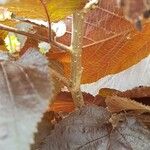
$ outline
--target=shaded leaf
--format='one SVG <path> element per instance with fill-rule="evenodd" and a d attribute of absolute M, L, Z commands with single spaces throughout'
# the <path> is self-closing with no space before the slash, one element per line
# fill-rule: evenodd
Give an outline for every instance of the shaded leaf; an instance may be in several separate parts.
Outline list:
<path fill-rule="evenodd" d="M 8 60 L 9 58 L 8 53 L 0 50 L 0 61 L 3 60 Z"/>
<path fill-rule="evenodd" d="M 120 122 L 116 128 L 117 129 L 112 129 L 112 127 L 110 123 L 108 123 L 108 119 L 110 118 L 110 114 L 105 109 L 101 107 L 91 106 L 86 106 L 80 109 L 81 110 L 76 111 L 56 125 L 55 128 L 48 137 L 46 137 L 42 144 L 38 146 L 40 150 L 57 150 L 61 149 L 66 150 L 70 149 L 73 150 L 107 150 L 112 149 L 110 150 L 122 149 L 129 150 L 127 149 L 145 150 L 149 149 L 150 143 L 149 144 L 150 136 L 149 131 L 140 123 L 135 120 L 134 118 L 129 117 L 128 116 L 126 121 L 124 122 Z"/>
<path fill-rule="evenodd" d="M 150 141 L 150 132 L 142 123 L 137 121 L 134 117 L 127 117 L 125 121 L 119 124 L 116 129 L 112 131 L 110 138 L 110 143 L 109 147 L 113 149 L 112 150 L 120 149 L 131 150 L 148 150 L 150 146 L 149 139 Z"/>
<path fill-rule="evenodd" d="M 37 130 L 39 131 L 35 134 L 35 140 L 34 144 L 33 144 L 31 149 L 33 149 L 33 150 L 38 148 L 38 145 L 42 143 L 41 142 L 45 139 L 44 138 L 48 136 L 53 128 L 53 124 L 51 122 L 54 118 L 54 112 L 50 111 L 46 111 L 48 112 L 44 113 L 43 117 L 41 121 L 42 122 L 39 122 Z"/>
<path fill-rule="evenodd" d="M 17 62 L 13 62 L 8 60 L 6 61 L 0 61 L 0 119 L 0 148 L 3 150 L 13 149 L 14 150 L 30 150 L 30 145 L 33 141 L 33 134 L 36 130 L 36 125 L 40 120 L 44 111 L 45 111 L 48 105 L 49 101 L 52 97 L 52 93 L 53 85 L 51 79 L 50 73 L 48 72 L 48 68 L 47 61 L 40 53 L 33 49 L 29 49 Z"/>
<path fill-rule="evenodd" d="M 150 129 L 150 116 L 147 112 L 147 114 L 143 114 L 136 117 L 145 124 L 145 126 L 149 127 L 147 128 Z"/>

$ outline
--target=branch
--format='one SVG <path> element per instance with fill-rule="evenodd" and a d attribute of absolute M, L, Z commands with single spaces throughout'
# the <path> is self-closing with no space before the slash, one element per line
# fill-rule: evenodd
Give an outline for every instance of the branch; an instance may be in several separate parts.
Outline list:
<path fill-rule="evenodd" d="M 8 32 L 13 32 L 19 34 L 24 35 L 31 38 L 46 42 L 48 42 L 48 39 L 44 37 L 37 35 L 35 35 L 31 33 L 19 30 L 15 28 L 11 27 L 1 24 L 0 25 L 0 30 L 4 30 Z"/>
<path fill-rule="evenodd" d="M 83 69 L 81 63 L 82 45 L 83 41 L 84 29 L 84 13 L 82 12 L 77 12 L 73 14 L 73 21 L 72 34 L 71 45 L 72 53 L 71 60 L 72 58 L 71 65 L 71 73 L 72 87 L 72 91 L 71 91 L 74 102 L 77 108 L 78 107 L 82 107 L 84 104 L 83 96 L 80 88 L 82 73 Z"/>
<path fill-rule="evenodd" d="M 17 16 L 14 14 L 13 13 L 11 20 L 13 21 L 15 21 L 13 20 L 18 21 L 30 24 L 35 26 L 39 26 L 39 25 L 39 24 L 34 22 L 29 19 L 24 18 L 19 16 Z M 45 25 L 40 25 L 40 26 L 44 26 Z"/>
<path fill-rule="evenodd" d="M 24 35 L 31 38 L 35 40 L 35 39 L 41 41 L 47 42 L 48 44 L 49 40 L 49 39 L 45 37 L 32 33 L 27 32 L 16 29 L 17 28 L 10 27 L 6 25 L 0 24 L 0 30 L 3 30 L 8 32 L 12 32 L 17 34 Z M 68 51 L 68 48 L 63 46 L 63 45 L 58 44 L 60 43 L 55 43 L 55 41 L 51 41 L 51 43 L 50 44 L 55 47 L 60 48 L 63 50 Z"/>

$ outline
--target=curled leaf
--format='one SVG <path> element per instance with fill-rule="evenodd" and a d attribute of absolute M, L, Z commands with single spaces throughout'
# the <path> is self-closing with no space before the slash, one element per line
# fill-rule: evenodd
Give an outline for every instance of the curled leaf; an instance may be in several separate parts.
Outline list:
<path fill-rule="evenodd" d="M 137 87 L 130 90 L 127 90 L 122 92 L 114 89 L 104 88 L 100 89 L 99 94 L 100 95 L 104 97 L 116 95 L 121 97 L 134 98 L 139 98 L 150 97 L 150 87 L 146 87 L 140 86 L 142 87 Z"/>
<path fill-rule="evenodd" d="M 150 112 L 150 106 L 146 106 L 143 104 L 142 104 L 130 99 L 116 96 L 108 96 L 105 101 L 109 111 L 113 113 L 124 111 L 131 110 L 142 113 L 145 112 Z"/>
<path fill-rule="evenodd" d="M 146 87 L 140 86 L 142 87 L 139 87 L 129 90 L 123 92 L 119 92 L 119 91 L 116 93 L 118 96 L 132 98 L 139 98 L 150 97 L 150 87 Z"/>

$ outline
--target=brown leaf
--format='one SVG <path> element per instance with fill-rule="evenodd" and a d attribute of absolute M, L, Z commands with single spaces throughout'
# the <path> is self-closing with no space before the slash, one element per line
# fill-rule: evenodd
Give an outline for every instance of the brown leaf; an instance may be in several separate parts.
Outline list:
<path fill-rule="evenodd" d="M 66 92 L 62 92 L 60 93 L 55 97 L 54 102 L 50 107 L 50 110 L 56 112 L 68 112 L 68 113 L 73 111 L 75 107 L 70 93 Z"/>
<path fill-rule="evenodd" d="M 63 112 L 68 113 L 74 111 L 75 108 L 72 97 L 70 92 L 62 92 L 60 93 L 55 97 L 54 102 L 50 107 L 50 110 L 56 112 Z M 85 93 L 83 93 L 83 97 L 86 104 L 100 104 L 97 102 L 101 100 L 97 98 L 96 100 L 92 95 Z"/>
<path fill-rule="evenodd" d="M 111 96 L 115 96 L 116 95 L 120 97 L 123 97 L 133 99 L 138 102 L 148 105 L 150 105 L 149 99 L 150 97 L 150 87 L 146 87 L 140 86 L 141 87 L 133 88 L 133 89 L 122 92 L 114 89 L 104 88 L 99 91 L 99 95 L 103 97 Z"/>
<path fill-rule="evenodd" d="M 133 98 L 137 98 L 150 97 L 150 87 L 146 87 L 140 86 L 141 87 L 137 87 L 130 90 L 123 91 L 123 92 L 113 89 L 106 88 L 100 89 L 99 94 L 99 95 L 103 96 L 103 97 L 116 95 L 122 97 Z"/>
<path fill-rule="evenodd" d="M 109 111 L 113 113 L 117 113 L 118 112 L 131 110 L 137 112 L 141 113 L 146 112 L 150 112 L 150 106 L 146 106 L 133 100 L 126 98 L 115 96 L 109 96 L 107 97 L 106 97 L 105 101 Z"/>
<path fill-rule="evenodd" d="M 117 8 L 116 0 L 104 1 L 106 0 L 101 0 L 99 7 L 92 11 L 88 13 L 85 23 L 85 32 L 83 44 L 83 54 L 82 61 L 84 70 L 83 71 L 82 83 L 90 83 L 95 81 L 109 74 L 117 73 L 135 64 L 145 57 L 150 53 L 149 49 L 150 45 L 149 39 L 150 29 L 150 23 L 145 24 L 144 28 L 142 32 L 138 32 L 134 30 L 130 23 L 124 18 L 121 10 Z M 31 1 L 30 4 L 25 0 L 20 3 L 16 4 L 15 5 L 11 4 L 13 10 L 19 7 L 18 12 L 19 14 L 19 10 L 24 11 L 22 8 L 25 8 L 25 14 L 29 13 L 30 17 L 34 16 L 38 12 L 37 9 L 42 12 L 37 14 L 43 16 L 44 11 L 43 9 L 39 9 L 39 1 Z M 53 46 L 52 50 L 48 56 L 50 59 L 54 59 L 59 61 L 63 64 L 65 73 L 68 78 L 70 75 L 70 55 L 59 50 L 56 54 L 52 52 L 59 49 Z M 66 19 L 67 28 L 67 32 L 63 38 L 60 38 L 57 40 L 68 45 L 70 44 L 71 30 L 71 17 Z M 30 40 L 28 43 L 27 47 L 32 45 L 33 42 L 36 47 L 38 42 Z M 33 13 L 31 10 L 32 16 L 29 12 L 30 8 L 31 9 L 37 12 Z M 36 9 L 34 10 L 32 6 L 36 6 Z M 35 5 L 36 2 L 38 5 Z M 27 6 L 30 5 L 30 7 Z"/>
<path fill-rule="evenodd" d="M 125 92 L 119 92 L 119 91 L 115 94 L 122 97 L 135 98 L 139 98 L 150 97 L 150 87 L 146 87 L 140 86 L 142 87 L 138 87 L 131 90 L 123 91 Z"/>
<path fill-rule="evenodd" d="M 149 149 L 150 145 L 149 141 L 150 139 L 150 134 L 148 130 L 140 123 L 135 120 L 134 118 L 128 117 L 127 117 L 125 122 L 120 122 L 116 128 L 117 129 L 112 129 L 112 127 L 110 123 L 108 123 L 108 119 L 110 118 L 110 114 L 104 108 L 95 106 L 85 106 L 79 110 L 69 115 L 67 118 L 63 119 L 60 123 L 55 126 L 55 128 L 48 137 L 46 137 L 42 144 L 38 146 L 40 150 L 57 150 L 61 149 L 66 150 L 77 150 L 75 149 L 82 150 L 110 150 L 108 149 L 114 150 L 118 149 L 120 150 L 122 149 L 129 150 L 133 149 L 140 150 L 142 149 L 145 150 Z"/>
<path fill-rule="evenodd" d="M 107 0 L 102 0 L 98 8 L 88 13 L 85 23 L 85 31 L 83 45 L 82 61 L 83 69 L 82 83 L 90 83 L 95 81 L 107 75 L 117 73 L 125 69 L 126 69 L 135 64 L 148 55 L 149 55 L 150 51 L 149 47 L 150 47 L 149 41 L 150 39 L 150 23 L 145 24 L 144 29 L 140 32 L 136 31 L 132 26 L 123 16 L 122 12 L 118 8 L 116 4 L 116 0 L 112 0 L 106 1 Z M 53 59 L 57 59 L 64 64 L 64 68 L 65 73 L 69 78 L 70 72 L 70 57 L 68 53 L 59 53 L 58 55 L 50 53 L 49 58 Z M 66 21 L 68 31 L 64 37 L 58 40 L 68 45 L 71 42 L 68 40 L 71 36 L 71 24 L 70 26 L 71 21 L 69 17 Z"/>

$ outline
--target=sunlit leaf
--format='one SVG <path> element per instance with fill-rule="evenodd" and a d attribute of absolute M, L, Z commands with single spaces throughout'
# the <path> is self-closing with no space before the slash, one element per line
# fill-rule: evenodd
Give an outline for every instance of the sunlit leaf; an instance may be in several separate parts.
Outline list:
<path fill-rule="evenodd" d="M 50 18 L 55 21 L 62 19 L 63 19 L 67 16 L 68 16 L 74 12 L 83 8 L 85 5 L 87 1 L 88 0 L 60 0 L 62 1 L 58 0 L 50 0 L 48 3 L 48 9 L 50 13 Z"/>
<path fill-rule="evenodd" d="M 11 53 L 19 52 L 21 47 L 21 44 L 18 39 L 14 33 L 9 33 L 6 37 L 4 41 L 5 41 L 6 48 L 8 49 L 9 53 L 10 53 L 13 54 Z"/>
<path fill-rule="evenodd" d="M 50 0 L 44 0 L 46 3 L 47 8 L 51 19 L 51 21 L 58 21 L 65 18 L 66 16 L 71 15 L 74 11 L 79 10 L 84 7 L 87 1 L 85 0 Z M 21 0 L 18 2 L 11 2 L 7 5 L 4 6 L 10 9 L 9 10 L 16 14 L 18 16 L 30 18 L 36 18 L 46 19 L 46 16 L 45 11 L 40 1 L 41 0 L 30 0 L 30 2 L 27 0 Z M 65 2 L 65 6 L 64 4 Z"/>
<path fill-rule="evenodd" d="M 133 91 L 133 94 L 135 97 L 132 98 L 136 98 L 136 97 L 135 93 L 142 97 L 142 94 L 144 98 L 144 92 L 147 96 L 148 94 L 147 92 L 148 88 L 147 88 L 150 84 L 150 68 L 149 70 L 150 55 L 148 56 L 135 65 L 134 65 L 127 69 L 116 74 L 106 76 L 103 78 L 93 83 L 89 84 L 82 84 L 81 87 L 82 91 L 85 92 L 89 93 L 95 96 L 96 95 L 100 92 L 100 94 L 104 95 L 104 96 L 110 93 L 110 94 L 114 92 L 111 90 L 110 92 L 110 89 L 116 89 L 121 91 L 125 91 L 136 87 L 141 87 L 139 90 L 139 88 L 135 89 L 137 91 L 134 93 Z M 102 88 L 110 88 L 109 90 L 106 89 L 106 91 Z M 127 92 L 131 92 L 132 94 L 132 90 Z M 143 88 L 140 86 L 145 86 Z M 130 95 L 125 95 L 128 96 Z M 129 98 L 131 98 L 130 96 Z M 139 91 L 141 92 L 138 92 Z"/>
<path fill-rule="evenodd" d="M 111 1 L 102 0 L 99 7 L 92 11 L 88 15 L 85 24 L 85 32 L 83 44 L 83 53 L 82 58 L 83 70 L 82 83 L 90 83 L 95 81 L 107 75 L 117 73 L 137 63 L 144 58 L 150 54 L 150 27 L 150 23 L 145 24 L 141 32 L 136 31 L 132 25 L 123 17 L 122 11 L 118 8 L 116 4 L 116 0 L 109 0 Z M 58 59 L 61 63 L 62 62 L 65 68 L 65 72 L 68 78 L 70 71 L 70 56 L 66 53 L 62 53 L 56 58 L 52 53 L 49 57 L 54 59 Z M 68 19 L 66 20 L 68 32 L 64 37 L 58 40 L 68 45 L 69 41 L 71 28 L 70 24 L 72 20 Z"/>

